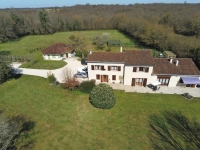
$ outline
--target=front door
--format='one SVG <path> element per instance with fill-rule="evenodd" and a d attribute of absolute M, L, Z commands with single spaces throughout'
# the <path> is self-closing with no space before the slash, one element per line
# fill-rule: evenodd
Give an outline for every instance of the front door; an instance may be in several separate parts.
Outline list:
<path fill-rule="evenodd" d="M 108 75 L 101 75 L 101 82 L 108 82 Z"/>
<path fill-rule="evenodd" d="M 66 58 L 68 58 L 68 53 L 66 53 Z"/>

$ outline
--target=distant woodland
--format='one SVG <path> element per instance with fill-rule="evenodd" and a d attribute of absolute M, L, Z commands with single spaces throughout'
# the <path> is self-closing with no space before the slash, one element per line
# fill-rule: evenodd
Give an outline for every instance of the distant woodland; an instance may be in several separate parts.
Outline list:
<path fill-rule="evenodd" d="M 5 42 L 28 35 L 52 34 L 61 31 L 71 31 L 115 29 L 129 35 L 143 44 L 156 49 L 159 51 L 170 50 L 176 53 L 178 57 L 192 57 L 197 64 L 200 53 L 200 4 L 157 4 L 145 4 L 123 5 L 92 5 L 88 4 L 84 5 L 78 5 L 70 7 L 59 7 L 30 9 L 32 8 L 17 9 L 13 8 L 0 10 L 0 42 Z"/>

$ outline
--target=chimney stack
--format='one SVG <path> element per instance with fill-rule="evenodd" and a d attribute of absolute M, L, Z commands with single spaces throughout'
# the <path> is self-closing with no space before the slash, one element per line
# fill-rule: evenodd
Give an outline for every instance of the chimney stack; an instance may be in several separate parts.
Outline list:
<path fill-rule="evenodd" d="M 89 54 L 92 54 L 92 51 L 90 50 Z"/>
<path fill-rule="evenodd" d="M 122 45 L 120 48 L 120 52 L 122 52 Z"/>
<path fill-rule="evenodd" d="M 170 63 L 174 62 L 173 61 L 172 57 L 170 57 Z"/>
<path fill-rule="evenodd" d="M 177 59 L 176 62 L 176 66 L 178 66 L 179 61 Z"/>

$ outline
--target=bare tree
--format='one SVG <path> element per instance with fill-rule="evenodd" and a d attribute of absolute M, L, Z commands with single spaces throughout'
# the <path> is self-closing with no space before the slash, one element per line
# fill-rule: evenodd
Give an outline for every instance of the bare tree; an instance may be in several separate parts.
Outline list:
<path fill-rule="evenodd" d="M 65 67 L 62 72 L 63 85 L 63 89 L 64 88 L 71 90 L 71 91 L 77 87 L 80 86 L 80 83 L 77 78 L 74 77 L 72 73 L 71 69 L 70 69 L 66 67 Z"/>

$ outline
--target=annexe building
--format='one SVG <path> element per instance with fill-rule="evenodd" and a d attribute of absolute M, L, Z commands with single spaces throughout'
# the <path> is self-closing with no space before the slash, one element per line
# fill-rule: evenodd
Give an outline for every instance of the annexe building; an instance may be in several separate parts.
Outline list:
<path fill-rule="evenodd" d="M 43 58 L 46 60 L 64 60 L 62 59 L 73 57 L 75 53 L 75 49 L 69 45 L 58 43 L 56 43 L 48 47 L 46 47 L 46 48 L 42 50 Z"/>
<path fill-rule="evenodd" d="M 155 81 L 159 81 L 163 86 L 167 86 L 171 87 L 180 86 L 194 87 L 198 84 L 200 84 L 200 79 L 199 81 L 200 74 L 199 70 L 194 63 L 191 58 L 177 58 L 173 59 L 161 58 L 153 58 L 150 50 L 127 50 L 123 52 L 92 52 L 88 55 L 87 59 L 88 69 L 88 76 L 89 80 L 94 79 L 98 82 L 116 83 L 120 83 L 125 85 L 138 86 L 145 86 Z"/>

